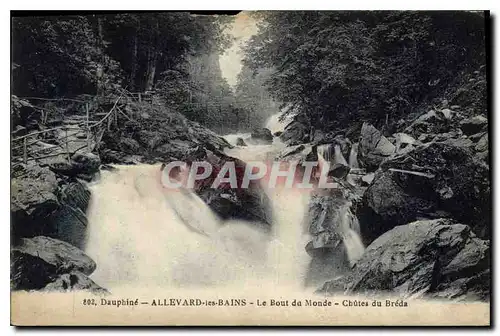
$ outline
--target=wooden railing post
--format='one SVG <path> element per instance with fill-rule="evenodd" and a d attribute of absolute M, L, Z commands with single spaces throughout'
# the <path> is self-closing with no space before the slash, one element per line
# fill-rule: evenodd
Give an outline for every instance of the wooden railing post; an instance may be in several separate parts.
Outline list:
<path fill-rule="evenodd" d="M 27 138 L 26 136 L 23 140 L 23 156 L 24 162 L 26 165 L 28 161 L 27 150 Z"/>

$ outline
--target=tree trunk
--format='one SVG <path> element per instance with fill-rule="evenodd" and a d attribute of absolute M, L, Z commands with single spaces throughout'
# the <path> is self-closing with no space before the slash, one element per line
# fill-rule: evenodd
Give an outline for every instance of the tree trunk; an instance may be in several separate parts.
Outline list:
<path fill-rule="evenodd" d="M 138 21 L 138 25 L 134 35 L 133 44 L 131 68 L 130 79 L 129 81 L 130 85 L 130 89 L 133 93 L 136 89 L 137 65 L 138 43 L 138 36 L 140 29 L 140 21 Z"/>
<path fill-rule="evenodd" d="M 157 57 L 157 51 L 155 50 L 150 50 L 149 54 L 148 55 L 148 74 L 146 84 L 146 91 L 151 91 L 153 87 L 156 69 Z"/>
<path fill-rule="evenodd" d="M 99 16 L 97 16 L 97 29 L 98 33 L 97 48 L 101 56 L 101 60 L 98 64 L 96 72 L 97 81 L 96 86 L 97 95 L 102 94 L 104 89 L 104 65 L 105 61 L 104 50 L 104 44 L 103 31 L 102 18 Z"/>
<path fill-rule="evenodd" d="M 159 45 L 158 47 L 160 37 L 158 36 L 159 32 L 159 23 L 156 18 L 154 28 L 155 30 L 153 34 L 154 38 L 151 42 L 148 55 L 148 67 L 146 85 L 146 91 L 151 91 L 154 85 L 154 81 L 156 72 L 157 63 L 159 51 Z"/>

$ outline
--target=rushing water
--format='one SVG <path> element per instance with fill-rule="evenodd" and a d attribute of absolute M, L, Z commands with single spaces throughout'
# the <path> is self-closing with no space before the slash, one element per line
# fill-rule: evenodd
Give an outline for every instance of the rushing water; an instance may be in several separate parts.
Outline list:
<path fill-rule="evenodd" d="M 273 231 L 271 235 L 262 232 L 251 223 L 240 221 L 222 222 L 195 193 L 187 190 L 166 190 L 161 184 L 161 170 L 159 165 L 138 165 L 133 166 L 118 166 L 116 171 L 103 171 L 100 181 L 91 186 L 93 196 L 88 215 L 89 223 L 86 253 L 97 262 L 98 267 L 91 277 L 99 284 L 111 290 L 125 286 L 168 288 L 180 288 L 206 286 L 246 285 L 266 282 L 298 288 L 302 287 L 310 258 L 304 248 L 310 238 L 302 225 L 310 195 L 302 191 L 298 192 L 291 189 L 274 189 L 266 191 L 272 203 L 273 215 Z M 226 154 L 245 160 L 267 160 L 285 146 L 277 139 L 272 145 L 251 145 L 229 149 Z M 356 261 L 363 249 L 359 235 L 349 227 L 343 235 L 350 261 Z M 234 142 L 239 135 L 225 137 Z"/>

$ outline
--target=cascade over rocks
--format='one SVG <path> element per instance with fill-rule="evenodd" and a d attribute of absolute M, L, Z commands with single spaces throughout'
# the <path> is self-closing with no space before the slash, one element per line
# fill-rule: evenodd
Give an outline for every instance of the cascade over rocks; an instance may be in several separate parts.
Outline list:
<path fill-rule="evenodd" d="M 65 242 L 45 236 L 38 236 L 31 238 L 22 238 L 19 243 L 11 249 L 11 267 L 12 271 L 11 282 L 12 289 L 22 289 L 26 290 L 35 289 L 40 289 L 57 279 L 60 275 L 77 271 L 89 276 L 95 270 L 96 266 L 95 262 L 82 251 L 75 247 Z"/>
<path fill-rule="evenodd" d="M 250 181 L 249 188 L 239 188 L 235 189 L 227 187 L 222 184 L 216 189 L 210 188 L 216 178 L 218 173 L 227 161 L 231 161 L 235 163 L 238 186 L 241 184 L 246 167 L 246 163 L 238 159 L 228 156 L 221 152 L 215 149 L 211 150 L 200 146 L 186 153 L 179 160 L 186 162 L 204 161 L 209 163 L 212 167 L 212 172 L 210 176 L 202 180 L 195 182 L 194 190 L 209 207 L 219 216 L 223 219 L 241 219 L 255 222 L 266 230 L 270 230 L 271 220 L 271 214 L 270 201 L 267 195 L 257 181 Z"/>
<path fill-rule="evenodd" d="M 237 137 L 236 145 L 239 146 L 247 146 L 247 145 L 244 140 L 240 137 L 238 139 Z"/>
<path fill-rule="evenodd" d="M 347 200 L 338 189 L 326 195 L 313 195 L 309 203 L 309 208 L 305 218 L 305 226 L 312 238 L 305 247 L 306 251 L 312 258 L 309 265 L 306 281 L 306 286 L 315 286 L 320 284 L 331 277 L 346 274 L 350 267 L 347 250 L 343 240 L 347 233 L 346 230 L 350 228 L 359 233 L 359 226 L 356 218 L 350 211 L 353 202 Z"/>
<path fill-rule="evenodd" d="M 490 264 L 490 249 L 489 242 L 476 237 L 467 225 L 456 223 L 449 219 L 420 220 L 406 225 L 399 226 L 385 233 L 369 245 L 350 273 L 344 277 L 327 282 L 318 292 L 331 295 L 340 292 L 347 294 L 378 294 L 382 291 L 386 291 L 404 298 L 413 297 L 430 297 L 465 300 L 489 300 Z"/>
<path fill-rule="evenodd" d="M 302 143 L 306 143 L 310 141 L 309 136 L 310 126 L 309 122 L 305 116 L 301 114 L 297 114 L 299 115 L 294 116 L 292 120 L 285 128 L 283 132 L 280 136 L 281 141 L 289 146 L 298 145 Z"/>

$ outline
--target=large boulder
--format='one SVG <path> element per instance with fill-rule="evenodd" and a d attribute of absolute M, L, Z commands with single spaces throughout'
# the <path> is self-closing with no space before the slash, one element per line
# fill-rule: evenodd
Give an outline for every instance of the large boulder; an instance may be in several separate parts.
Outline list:
<path fill-rule="evenodd" d="M 247 146 L 247 145 L 244 140 L 240 137 L 238 137 L 236 141 L 236 145 L 239 146 Z"/>
<path fill-rule="evenodd" d="M 38 236 L 31 238 L 22 238 L 19 243 L 11 249 L 11 284 L 13 289 L 40 289 L 57 279 L 60 275 L 74 271 L 79 271 L 86 275 L 90 275 L 95 270 L 96 266 L 95 262 L 82 251 L 75 247 L 65 242 L 45 236 Z"/>
<path fill-rule="evenodd" d="M 404 298 L 413 297 L 434 297 L 452 299 L 485 300 L 489 299 L 490 287 L 490 246 L 489 241 L 478 239 L 467 225 L 455 223 L 447 219 L 435 219 L 418 221 L 392 229 L 381 236 L 368 246 L 364 254 L 354 267 L 351 273 L 344 278 L 328 282 L 318 291 L 323 293 L 332 294 L 339 291 L 349 294 L 358 293 L 365 294 L 385 294 L 396 295 Z"/>
<path fill-rule="evenodd" d="M 447 109 L 441 110 L 431 110 L 419 116 L 408 126 L 404 130 L 405 133 L 410 135 L 418 139 L 422 134 L 432 134 L 447 133 L 451 131 L 456 128 L 459 118 L 456 117 L 457 113 L 451 110 Z"/>
<path fill-rule="evenodd" d="M 101 163 L 100 157 L 93 153 L 86 152 L 84 153 L 75 153 L 69 161 L 65 158 L 60 158 L 54 161 L 49 164 L 49 168 L 54 172 L 61 175 L 81 178 L 87 180 L 91 180 L 94 174 L 96 174 L 99 170 Z"/>
<path fill-rule="evenodd" d="M 305 116 L 299 114 L 293 118 L 291 122 L 286 126 L 283 132 L 280 136 L 281 141 L 287 145 L 297 145 L 303 143 L 308 142 L 312 139 L 309 139 L 310 133 L 310 127 L 308 122 Z"/>
<path fill-rule="evenodd" d="M 250 221 L 257 225 L 269 231 L 272 222 L 270 200 L 258 181 L 250 181 L 248 188 L 240 188 L 246 167 L 246 163 L 238 159 L 228 156 L 217 150 L 211 150 L 200 146 L 186 153 L 184 157 L 180 157 L 179 159 L 189 164 L 193 162 L 206 162 L 210 164 L 212 168 L 212 172 L 210 176 L 204 179 L 195 182 L 193 190 L 218 216 L 225 220 L 234 219 L 238 219 Z M 237 178 L 238 188 L 231 188 L 228 183 L 222 183 L 219 187 L 215 189 L 211 187 L 219 172 L 226 162 L 234 162 Z"/>
<path fill-rule="evenodd" d="M 14 237 L 25 236 L 32 236 L 44 233 L 47 229 L 45 220 L 59 208 L 59 202 L 57 197 L 58 185 L 56 175 L 48 168 L 35 165 L 28 165 L 30 166 L 21 167 L 17 173 L 11 180 L 11 204 L 12 226 L 12 233 Z"/>
<path fill-rule="evenodd" d="M 251 138 L 254 140 L 258 140 L 266 142 L 270 142 L 269 143 L 273 141 L 273 136 L 270 130 L 266 128 L 260 128 L 258 129 L 254 129 L 251 134 Z"/>
<path fill-rule="evenodd" d="M 99 153 L 103 163 L 117 163 L 121 164 L 150 163 L 166 161 L 173 159 L 180 159 L 200 146 L 213 150 L 221 151 L 225 148 L 232 147 L 227 141 L 212 131 L 195 122 L 190 121 L 180 114 L 151 107 L 147 114 L 140 107 L 131 104 L 127 106 L 129 114 L 133 115 L 135 120 L 120 120 L 121 125 L 112 135 L 105 133 L 99 148 Z"/>
<path fill-rule="evenodd" d="M 358 208 L 357 214 L 360 220 L 361 230 L 365 242 L 369 243 L 383 233 L 397 226 L 422 218 L 452 217 L 462 222 L 471 223 L 473 229 L 477 235 L 483 238 L 489 236 L 490 219 L 489 218 L 491 197 L 490 192 L 489 169 L 485 163 L 474 157 L 473 143 L 465 139 L 449 139 L 442 142 L 433 142 L 419 146 L 407 152 L 385 161 L 382 165 L 382 169 L 377 172 L 372 183 L 363 196 L 362 206 Z"/>
<path fill-rule="evenodd" d="M 345 243 L 345 237 L 349 234 L 348 231 L 353 230 L 359 233 L 359 225 L 357 219 L 350 211 L 351 203 L 338 194 L 332 194 L 328 195 L 313 195 L 309 203 L 308 211 L 305 217 L 305 225 L 311 237 L 311 241 L 309 241 L 305 248 L 311 258 L 306 277 L 306 286 L 315 286 L 333 277 L 345 274 L 350 268 L 350 259 L 348 247 Z"/>
<path fill-rule="evenodd" d="M 364 123 L 362 127 L 358 148 L 358 159 L 360 164 L 369 171 L 373 171 L 377 169 L 380 164 L 387 158 L 394 154 L 395 150 L 395 146 L 379 131 L 375 127 L 368 123 Z"/>
<path fill-rule="evenodd" d="M 314 147 L 310 144 L 298 144 L 300 145 L 290 146 L 286 147 L 276 155 L 276 160 L 283 161 L 290 161 L 297 162 L 300 164 L 307 161 L 317 161 L 317 155 L 315 151 L 314 152 Z"/>

